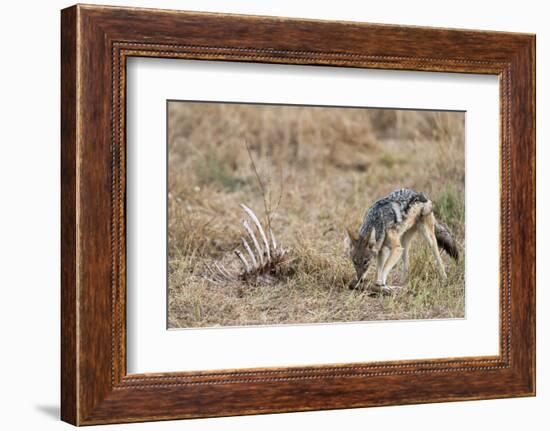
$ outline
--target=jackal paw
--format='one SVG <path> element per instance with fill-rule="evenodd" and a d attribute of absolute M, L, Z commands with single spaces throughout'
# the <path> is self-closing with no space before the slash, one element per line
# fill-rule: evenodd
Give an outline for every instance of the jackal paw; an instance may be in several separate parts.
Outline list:
<path fill-rule="evenodd" d="M 394 293 L 396 293 L 403 289 L 403 288 L 404 287 L 395 285 L 393 286 L 385 285 L 376 283 L 376 284 L 370 286 L 369 289 L 372 293 L 377 293 L 385 295 L 390 295 Z"/>
<path fill-rule="evenodd" d="M 359 290 L 363 288 L 363 284 L 361 280 L 353 280 L 348 284 L 348 288 L 351 290 Z"/>

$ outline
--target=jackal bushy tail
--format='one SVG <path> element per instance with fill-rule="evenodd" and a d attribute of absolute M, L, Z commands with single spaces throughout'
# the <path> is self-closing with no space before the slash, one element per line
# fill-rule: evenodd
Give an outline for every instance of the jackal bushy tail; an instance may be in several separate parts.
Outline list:
<path fill-rule="evenodd" d="M 458 261 L 459 257 L 459 252 L 458 247 L 455 241 L 446 227 L 440 223 L 436 221 L 435 228 L 435 234 L 438 246 L 446 252 L 450 256 L 455 260 Z"/>

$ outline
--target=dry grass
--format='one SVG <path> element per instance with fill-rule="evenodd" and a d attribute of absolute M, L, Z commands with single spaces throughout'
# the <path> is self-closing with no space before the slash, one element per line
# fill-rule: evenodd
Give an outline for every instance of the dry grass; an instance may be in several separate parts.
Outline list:
<path fill-rule="evenodd" d="M 169 327 L 186 327 L 357 321 L 363 320 L 453 318 L 464 316 L 464 257 L 457 263 L 444 256 L 449 278 L 445 284 L 438 277 L 433 259 L 420 239 L 415 240 L 411 249 L 411 273 L 403 293 L 387 297 L 371 297 L 365 292 L 347 289 L 356 272 L 344 252 L 343 239 L 346 225 L 357 229 L 368 206 L 376 199 L 399 187 L 410 187 L 424 192 L 434 201 L 436 216 L 450 228 L 462 251 L 464 244 L 464 115 L 460 113 L 195 103 L 169 102 L 169 194 L 168 204 L 169 264 Z M 259 172 L 266 183 L 268 201 L 275 207 L 271 217 L 273 229 L 280 243 L 292 250 L 293 259 L 284 278 L 272 285 L 215 285 L 204 279 L 205 263 L 219 260 L 230 266 L 234 260 L 231 252 L 238 246 L 242 232 L 240 202 L 248 205 L 259 215 L 263 214 L 263 199 L 244 143 L 245 139 L 249 144 Z M 396 284 L 400 270 L 397 266 L 389 280 Z"/>

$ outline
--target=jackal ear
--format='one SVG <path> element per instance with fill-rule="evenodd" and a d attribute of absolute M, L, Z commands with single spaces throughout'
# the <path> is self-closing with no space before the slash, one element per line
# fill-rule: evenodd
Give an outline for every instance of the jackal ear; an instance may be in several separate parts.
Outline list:
<path fill-rule="evenodd" d="M 346 229 L 347 237 L 350 241 L 353 244 L 357 243 L 358 239 L 359 240 L 359 234 L 348 227 Z"/>
<path fill-rule="evenodd" d="M 346 227 L 346 234 L 344 240 L 344 246 L 347 253 L 350 257 L 354 247 L 355 247 L 359 239 L 359 238 L 358 234 L 354 232 L 350 229 Z"/>

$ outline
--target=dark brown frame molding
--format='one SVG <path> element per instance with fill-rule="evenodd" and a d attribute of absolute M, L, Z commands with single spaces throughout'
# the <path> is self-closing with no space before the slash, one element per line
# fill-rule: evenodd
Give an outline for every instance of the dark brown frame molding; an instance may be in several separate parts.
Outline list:
<path fill-rule="evenodd" d="M 111 7 L 77 5 L 62 11 L 61 40 L 62 60 L 61 127 L 62 248 L 61 419 L 76 425 L 328 409 L 525 396 L 535 395 L 535 35 L 398 26 Z M 145 374 L 126 374 L 125 269 L 125 129 L 126 59 L 131 56 L 335 66 L 363 68 L 491 74 L 500 76 L 501 160 L 500 355 L 493 357 L 466 357 L 429 360 L 215 371 Z"/>

